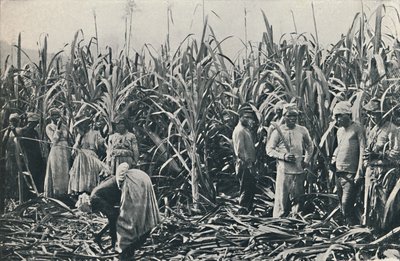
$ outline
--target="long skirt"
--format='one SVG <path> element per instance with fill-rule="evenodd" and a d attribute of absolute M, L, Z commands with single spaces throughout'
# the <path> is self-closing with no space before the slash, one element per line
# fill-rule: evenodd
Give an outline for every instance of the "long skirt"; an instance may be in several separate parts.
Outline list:
<path fill-rule="evenodd" d="M 83 192 L 87 192 L 89 193 L 98 185 L 99 181 L 99 174 L 101 170 L 105 168 L 105 164 L 100 161 L 94 151 L 86 149 L 81 149 L 78 153 L 69 172 L 70 177 L 69 184 L 68 193 L 71 194 Z"/>
<path fill-rule="evenodd" d="M 62 196 L 66 195 L 68 191 L 69 177 L 69 169 L 70 153 L 70 149 L 66 147 L 69 145 L 66 141 L 62 141 L 54 145 L 53 145 L 50 151 L 47 164 L 45 181 L 44 186 L 44 193 L 45 197 L 53 197 Z"/>
<path fill-rule="evenodd" d="M 137 242 L 142 239 L 142 236 L 151 231 L 160 221 L 160 215 L 155 195 L 150 178 L 145 172 L 137 169 L 131 169 L 126 173 L 126 177 L 122 189 L 120 209 L 120 214 L 117 223 L 117 239 L 116 250 L 120 253 Z"/>
<path fill-rule="evenodd" d="M 113 156 L 111 163 L 110 169 L 111 167 L 111 173 L 112 175 L 116 175 L 116 170 L 119 165 L 125 162 L 126 163 L 128 164 L 130 169 L 137 167 L 132 156 Z"/>

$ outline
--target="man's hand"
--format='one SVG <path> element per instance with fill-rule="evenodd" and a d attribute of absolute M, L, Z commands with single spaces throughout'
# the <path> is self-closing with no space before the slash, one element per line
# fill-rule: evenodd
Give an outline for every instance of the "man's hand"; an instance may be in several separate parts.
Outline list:
<path fill-rule="evenodd" d="M 289 162 L 295 162 L 296 160 L 296 158 L 294 154 L 288 153 L 284 155 L 284 161 Z"/>
<path fill-rule="evenodd" d="M 356 184 L 360 183 L 363 178 L 364 177 L 363 172 L 362 170 L 358 170 L 354 178 L 354 183 Z"/>
<path fill-rule="evenodd" d="M 302 161 L 302 168 L 305 169 L 309 167 L 309 163 L 304 161 Z"/>

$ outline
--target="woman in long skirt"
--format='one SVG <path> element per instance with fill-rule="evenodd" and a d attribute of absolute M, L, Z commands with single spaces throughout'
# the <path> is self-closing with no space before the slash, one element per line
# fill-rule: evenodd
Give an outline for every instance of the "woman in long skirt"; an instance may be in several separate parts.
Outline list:
<path fill-rule="evenodd" d="M 90 128 L 90 118 L 83 118 L 74 125 L 78 127 L 79 135 L 78 133 L 74 147 L 75 148 L 74 152 L 76 156 L 70 171 L 69 170 L 70 177 L 68 193 L 71 194 L 78 194 L 85 192 L 89 193 L 99 184 L 99 175 L 102 170 L 106 168 L 105 164 L 99 160 L 97 152 L 101 146 L 104 146 L 104 140 L 99 131 Z"/>
<path fill-rule="evenodd" d="M 2 145 L 5 150 L 6 155 L 5 160 L 5 172 L 2 176 L 2 181 L 6 184 L 3 184 L 4 187 L 3 196 L 8 199 L 10 198 L 14 199 L 18 199 L 18 172 L 17 155 L 18 155 L 16 142 L 15 139 L 15 133 L 19 123 L 19 115 L 16 113 L 12 113 L 9 117 L 9 125 L 3 137 Z"/>
<path fill-rule="evenodd" d="M 44 187 L 44 195 L 47 197 L 61 197 L 66 195 L 68 191 L 69 175 L 70 150 L 68 147 L 68 143 L 67 139 L 68 135 L 68 131 L 66 127 L 62 122 L 61 114 L 59 110 L 54 108 L 50 110 L 51 123 L 46 126 L 46 133 L 52 144 L 48 158 L 46 172 Z"/>
<path fill-rule="evenodd" d="M 112 123 L 115 128 L 115 134 L 110 135 L 107 147 L 107 162 L 110 167 L 111 174 L 115 175 L 115 172 L 118 165 L 124 162 L 128 163 L 130 169 L 136 167 L 139 157 L 138 145 L 137 140 L 135 134 L 128 131 L 128 124 L 126 119 L 121 118 L 116 120 Z"/>

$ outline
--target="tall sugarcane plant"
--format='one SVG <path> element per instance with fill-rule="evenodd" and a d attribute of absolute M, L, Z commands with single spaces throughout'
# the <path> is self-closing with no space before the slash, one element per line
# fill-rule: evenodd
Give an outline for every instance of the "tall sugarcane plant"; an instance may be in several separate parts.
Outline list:
<path fill-rule="evenodd" d="M 333 106 L 340 100 L 347 99 L 352 100 L 355 119 L 361 120 L 361 108 L 367 99 L 378 97 L 382 102 L 390 100 L 394 108 L 400 104 L 399 91 L 399 61 L 400 57 L 398 32 L 384 34 L 382 29 L 387 11 L 394 11 L 398 20 L 390 21 L 399 27 L 398 11 L 381 4 L 370 18 L 363 10 L 356 14 L 348 30 L 337 42 L 325 49 L 320 45 L 318 35 L 318 21 L 314 18 L 315 32 L 307 33 L 296 32 L 279 38 L 274 34 L 273 28 L 264 12 L 259 15 L 266 25 L 258 43 L 243 42 L 246 50 L 245 58 L 241 52 L 234 60 L 225 54 L 222 47 L 231 37 L 219 41 L 205 17 L 201 39 L 189 34 L 174 51 L 169 40 L 158 50 L 147 44 L 139 51 L 133 54 L 129 51 L 131 44 L 131 29 L 127 27 L 125 50 L 119 54 L 110 48 L 99 50 L 96 38 L 91 38 L 86 45 L 82 30 L 77 32 L 70 46 L 70 52 L 59 51 L 49 60 L 47 46 L 47 36 L 42 37 L 39 49 L 39 62 L 22 66 L 20 56 L 24 55 L 21 37 L 17 45 L 17 66 L 12 66 L 8 62 L 1 79 L 2 111 L 37 111 L 45 115 L 49 107 L 67 104 L 68 110 L 67 115 L 71 118 L 87 110 L 93 110 L 104 118 L 111 132 L 111 123 L 117 116 L 125 113 L 131 117 L 146 144 L 143 160 L 151 163 L 151 171 L 167 176 L 179 193 L 185 193 L 197 206 L 202 200 L 211 201 L 216 197 L 210 174 L 210 155 L 217 155 L 218 146 L 210 146 L 210 137 L 215 130 L 224 129 L 220 136 L 229 141 L 230 126 L 226 126 L 227 114 L 234 122 L 236 109 L 244 102 L 252 102 L 262 125 L 269 122 L 265 120 L 273 112 L 273 105 L 279 100 L 296 102 L 303 112 L 301 121 L 309 130 L 317 148 L 314 157 L 312 172 L 320 177 L 313 188 L 321 192 L 330 192 L 334 188 L 327 185 L 327 164 L 335 146 L 334 123 L 331 119 Z M 168 7 L 168 23 L 172 19 L 170 7 Z M 182 192 L 189 187 L 191 193 Z M 92 52 L 94 43 L 96 51 Z"/>

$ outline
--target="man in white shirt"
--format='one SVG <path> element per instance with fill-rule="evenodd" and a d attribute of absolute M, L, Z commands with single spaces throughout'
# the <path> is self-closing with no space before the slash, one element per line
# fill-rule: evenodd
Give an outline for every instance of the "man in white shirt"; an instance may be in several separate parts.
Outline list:
<path fill-rule="evenodd" d="M 300 204 L 299 199 L 305 192 L 304 189 L 305 174 L 304 169 L 310 162 L 313 151 L 313 144 L 308 131 L 305 127 L 296 124 L 299 112 L 295 104 L 285 104 L 283 112 L 285 123 L 278 126 L 272 132 L 266 148 L 268 155 L 277 159 L 277 172 L 275 198 L 273 213 L 273 217 L 283 217 L 288 215 L 291 207 L 291 202 L 294 202 L 295 207 L 293 211 L 295 213 L 299 211 Z"/>

